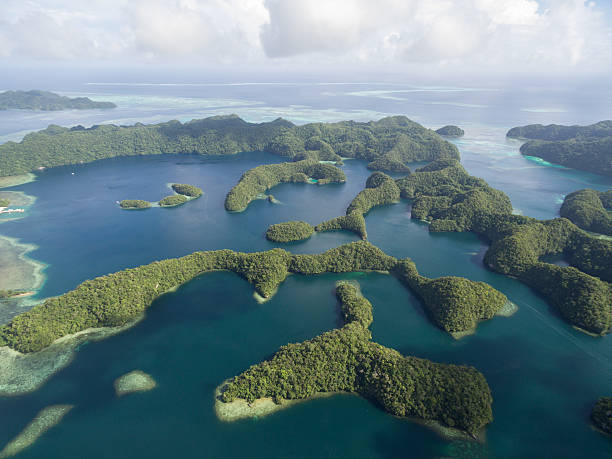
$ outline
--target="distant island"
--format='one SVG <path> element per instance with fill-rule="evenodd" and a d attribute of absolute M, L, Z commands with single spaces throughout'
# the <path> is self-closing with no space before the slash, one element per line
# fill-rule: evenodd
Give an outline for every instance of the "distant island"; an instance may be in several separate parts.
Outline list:
<path fill-rule="evenodd" d="M 80 110 L 87 109 L 108 109 L 117 107 L 113 102 L 97 102 L 85 97 L 70 98 L 65 96 L 61 96 L 55 93 L 41 90 L 31 90 L 29 91 L 7 91 L 0 93 L 0 110 L 18 109 L 29 110 L 34 110 L 53 111 L 69 109 L 76 109 Z"/>
<path fill-rule="evenodd" d="M 447 125 L 443 127 L 436 130 L 435 132 L 439 134 L 440 135 L 452 137 L 460 137 L 464 135 L 465 134 L 464 130 L 458 127 L 458 126 L 451 125 Z"/>
<path fill-rule="evenodd" d="M 460 159 L 458 148 L 434 132 L 400 115 L 365 123 L 346 121 L 334 123 L 313 123 L 299 126 L 280 118 L 266 123 L 249 123 L 235 115 L 211 117 L 184 123 L 173 121 L 150 125 L 138 123 L 132 126 L 98 125 L 87 128 L 80 126 L 69 128 L 51 125 L 47 129 L 26 135 L 20 143 L 6 142 L 0 146 L 0 176 L 17 175 L 35 171 L 39 168 L 91 162 L 100 159 L 147 154 L 179 154 L 228 155 L 242 152 L 263 151 L 289 158 L 294 162 L 307 160 L 340 162 L 344 158 L 358 158 L 374 163 L 375 168 L 396 167 L 398 163 L 435 160 L 444 158 Z"/>
<path fill-rule="evenodd" d="M 552 125 L 545 126 L 537 124 L 511 128 L 506 135 L 511 138 L 526 139 L 531 139 L 521 146 L 520 151 L 522 155 L 538 157 L 552 163 L 559 164 L 567 167 L 603 175 L 612 176 L 612 121 L 608 120 L 587 126 L 574 126 Z"/>

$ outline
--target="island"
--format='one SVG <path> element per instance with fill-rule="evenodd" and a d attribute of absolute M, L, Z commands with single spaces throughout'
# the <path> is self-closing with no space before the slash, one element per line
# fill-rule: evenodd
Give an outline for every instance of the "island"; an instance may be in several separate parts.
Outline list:
<path fill-rule="evenodd" d="M 174 195 L 168 196 L 160 200 L 158 203 L 160 207 L 172 207 L 180 205 L 186 203 L 189 199 L 183 195 L 178 194 L 180 195 Z"/>
<path fill-rule="evenodd" d="M 458 127 L 459 126 L 450 125 L 446 125 L 434 131 L 440 135 L 450 137 L 460 137 L 464 135 L 465 134 L 464 130 Z"/>
<path fill-rule="evenodd" d="M 280 406 L 287 400 L 308 399 L 320 393 L 355 393 L 373 401 L 386 411 L 396 416 L 417 418 L 438 423 L 467 433 L 475 438 L 482 428 L 492 421 L 492 398 L 490 389 L 483 375 L 472 367 L 434 363 L 429 360 L 405 356 L 394 350 L 373 342 L 369 328 L 373 320 L 372 305 L 353 284 L 340 282 L 336 289 L 344 324 L 341 328 L 330 331 L 305 342 L 282 346 L 269 360 L 253 366 L 223 385 L 216 403 L 216 412 L 231 420 L 231 405 L 245 401 L 250 405 L 256 405 L 258 400 L 269 398 Z"/>
<path fill-rule="evenodd" d="M 76 109 L 80 110 L 89 109 L 103 109 L 116 108 L 115 104 L 111 102 L 97 102 L 85 97 L 70 98 L 65 96 L 61 96 L 52 92 L 38 90 L 22 91 L 7 91 L 0 93 L 0 110 L 16 109 L 31 110 L 53 111 L 69 109 Z"/>
<path fill-rule="evenodd" d="M 561 217 L 567 218 L 579 227 L 585 230 L 610 236 L 612 236 L 612 190 L 601 192 L 589 189 L 583 189 L 571 193 L 566 196 L 560 210 Z"/>
<path fill-rule="evenodd" d="M 239 212 L 245 210 L 249 203 L 267 190 L 281 183 L 315 183 L 319 185 L 324 185 L 330 183 L 342 183 L 347 179 L 343 171 L 334 165 L 321 163 L 317 160 L 311 159 L 304 159 L 299 161 L 276 164 L 261 165 L 249 170 L 244 173 L 237 184 L 228 193 L 225 200 L 225 210 Z"/>
<path fill-rule="evenodd" d="M 21 142 L 6 142 L 0 146 L 0 176 L 9 176 L 35 172 L 41 167 L 86 163 L 106 158 L 147 154 L 180 154 L 229 155 L 242 152 L 265 151 L 297 161 L 305 159 L 334 161 L 338 162 L 345 158 L 359 158 L 371 162 L 381 157 L 399 160 L 403 163 L 413 161 L 428 161 L 445 158 L 460 159 L 457 148 L 434 132 L 402 116 L 394 116 L 371 122 L 363 123 L 348 121 L 333 123 L 313 123 L 297 126 L 288 121 L 281 119 L 263 123 L 249 123 L 234 115 L 213 117 L 182 123 L 175 121 L 149 125 L 138 123 L 132 126 L 98 125 L 87 128 L 80 126 L 69 128 L 51 125 L 46 129 L 26 135 Z"/>
<path fill-rule="evenodd" d="M 200 197 L 203 193 L 201 189 L 195 186 L 186 184 L 172 184 L 171 187 L 177 194 L 165 197 L 158 202 L 159 207 L 173 207 L 181 205 L 193 199 Z M 152 207 L 152 202 L 141 200 L 124 200 L 119 202 L 119 204 L 122 209 L 146 209 Z"/>
<path fill-rule="evenodd" d="M 491 188 L 484 180 L 468 175 L 458 162 L 451 160 L 439 160 L 419 169 L 409 176 L 396 181 L 403 197 L 412 200 L 412 218 L 428 221 L 431 232 L 452 231 L 472 231 L 491 244 L 484 256 L 484 263 L 493 270 L 519 279 L 545 297 L 560 313 L 562 317 L 582 331 L 602 336 L 612 330 L 612 242 L 591 236 L 565 218 L 542 221 L 533 218 L 512 214 L 512 207 L 509 199 L 503 192 Z M 564 267 L 540 261 L 541 256 L 561 253 L 571 266 Z"/>
<path fill-rule="evenodd" d="M 307 239 L 314 234 L 314 227 L 306 222 L 302 221 L 290 221 L 271 225 L 266 232 L 266 238 L 271 241 L 284 243 L 287 242 L 297 241 Z"/>
<path fill-rule="evenodd" d="M 114 383 L 114 388 L 117 396 L 121 397 L 121 396 L 132 393 L 148 391 L 154 389 L 157 385 L 154 379 L 148 374 L 140 370 L 134 370 L 116 379 Z"/>
<path fill-rule="evenodd" d="M 200 197 L 203 193 L 202 189 L 198 187 L 192 185 L 186 184 L 175 184 L 177 183 L 171 185 L 171 187 L 177 194 L 189 197 L 194 198 Z"/>
<path fill-rule="evenodd" d="M 315 231 L 320 232 L 334 230 L 346 230 L 354 232 L 363 239 L 367 239 L 367 233 L 364 215 L 368 213 L 373 207 L 398 202 L 400 197 L 400 190 L 394 180 L 387 175 L 381 172 L 374 172 L 366 181 L 365 189 L 360 192 L 351 202 L 346 211 L 346 215 L 342 216 L 323 222 L 315 227 Z"/>
<path fill-rule="evenodd" d="M 520 151 L 522 155 L 537 157 L 549 162 L 580 170 L 608 176 L 612 176 L 612 136 L 612 120 L 600 122 L 590 126 L 532 125 L 517 127 L 508 131 L 507 136 L 514 138 L 522 138 L 531 139 L 521 146 Z"/>
<path fill-rule="evenodd" d="M 419 274 L 406 274 L 405 267 L 409 260 L 397 260 L 366 241 L 359 241 L 340 246 L 319 254 L 295 255 L 278 248 L 264 252 L 242 253 L 226 249 L 206 252 L 198 252 L 179 258 L 158 261 L 142 266 L 125 270 L 83 282 L 75 289 L 58 297 L 50 298 L 26 312 L 16 316 L 7 324 L 0 326 L 0 346 L 6 346 L 23 353 L 37 352 L 49 346 L 59 338 L 94 328 L 123 326 L 136 320 L 151 304 L 159 296 L 204 273 L 219 270 L 233 271 L 244 278 L 254 286 L 256 293 L 265 299 L 271 297 L 289 274 L 315 275 L 329 272 L 340 273 L 359 271 L 380 271 L 396 274 L 407 286 L 412 287 L 410 276 Z M 481 285 L 465 279 L 460 288 L 447 289 L 448 281 L 434 282 L 430 285 L 427 279 L 419 277 L 418 292 L 428 290 L 431 301 L 447 301 L 454 314 L 470 314 L 462 321 L 456 320 L 453 330 L 462 331 L 460 323 L 466 323 L 465 331 L 471 329 L 476 321 L 488 318 L 487 313 L 475 310 L 474 302 L 491 303 L 480 307 L 493 309 L 502 308 L 502 294 L 496 295 Z"/>
<path fill-rule="evenodd" d="M 127 199 L 129 200 L 123 200 L 119 202 L 120 207 L 123 209 L 131 210 L 140 209 L 146 209 L 151 207 L 151 203 L 147 201 L 141 200 L 133 200 Z"/>
<path fill-rule="evenodd" d="M 10 200 L 6 199 L 0 199 L 0 208 L 5 208 L 9 206 L 10 204 Z"/>
<path fill-rule="evenodd" d="M 591 419 L 595 427 L 599 430 L 609 435 L 612 435 L 612 397 L 600 397 L 593 407 L 591 413 Z"/>

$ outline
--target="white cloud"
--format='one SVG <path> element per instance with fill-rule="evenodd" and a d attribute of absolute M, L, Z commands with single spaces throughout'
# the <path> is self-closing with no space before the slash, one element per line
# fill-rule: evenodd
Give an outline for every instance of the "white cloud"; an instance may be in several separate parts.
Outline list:
<path fill-rule="evenodd" d="M 514 68 L 524 66 L 535 68 L 604 68 L 612 66 L 612 51 L 608 45 L 612 27 L 596 3 L 579 0 L 350 0 L 87 0 L 2 0 L 0 4 L 0 57 L 13 60 L 21 58 L 79 60 L 187 61 L 191 64 L 238 63 L 364 63 L 374 65 L 401 63 L 425 63 L 441 66 Z"/>

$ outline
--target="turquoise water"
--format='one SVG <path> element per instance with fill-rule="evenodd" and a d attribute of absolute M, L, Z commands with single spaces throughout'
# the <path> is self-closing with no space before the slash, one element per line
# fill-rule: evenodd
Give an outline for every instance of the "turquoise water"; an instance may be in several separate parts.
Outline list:
<path fill-rule="evenodd" d="M 404 202 L 371 211 L 366 218 L 370 241 L 395 257 L 412 257 L 421 273 L 428 276 L 457 275 L 488 282 L 506 294 L 521 309 L 511 318 L 498 317 L 479 325 L 476 334 L 457 341 L 431 324 L 417 299 L 394 278 L 379 273 L 288 277 L 271 301 L 260 305 L 252 298 L 252 286 L 234 274 L 221 272 L 204 275 L 156 301 L 140 324 L 108 340 L 81 345 L 74 361 L 33 394 L 0 399 L 0 447 L 14 437 L 45 405 L 74 403 L 74 410 L 18 457 L 382 457 L 609 457 L 612 442 L 589 427 L 588 414 L 596 398 L 609 393 L 612 379 L 612 345 L 609 338 L 593 338 L 570 327 L 538 296 L 520 282 L 486 270 L 481 261 L 487 246 L 473 234 L 430 234 L 425 224 L 410 219 L 409 204 Z M 243 213 L 227 213 L 222 206 L 225 195 L 244 171 L 258 164 L 279 162 L 281 158 L 264 153 L 250 153 L 228 158 L 205 159 L 197 156 L 161 156 L 108 160 L 86 165 L 54 168 L 38 174 L 37 181 L 13 188 L 38 198 L 25 218 L 1 224 L 0 233 L 39 247 L 28 255 L 47 264 L 46 281 L 38 297 L 61 294 L 88 278 L 156 260 L 220 247 L 252 252 L 282 246 L 294 252 L 315 253 L 357 239 L 352 233 L 337 232 L 318 234 L 306 241 L 284 246 L 271 243 L 262 236 L 269 224 L 297 218 L 315 223 L 343 214 L 349 202 L 362 187 L 369 173 L 362 160 L 345 161 L 346 183 L 321 186 L 309 184 L 283 184 L 271 190 L 281 205 L 257 199 Z M 448 442 L 422 426 L 389 416 L 373 404 L 355 396 L 343 395 L 307 402 L 264 418 L 225 423 L 218 421 L 213 410 L 213 389 L 227 378 L 270 356 L 281 344 L 306 340 L 340 324 L 333 289 L 337 279 L 356 279 L 374 307 L 373 340 L 402 352 L 438 361 L 473 365 L 486 375 L 494 397 L 494 422 L 488 427 L 485 445 Z M 504 139 L 505 127 L 479 124 L 466 117 L 466 136 L 456 141 L 466 169 L 509 194 L 517 211 L 540 218 L 556 217 L 562 196 L 581 187 L 610 188 L 611 180 L 595 175 L 538 164 L 517 154 L 520 143 Z M 167 182 L 190 183 L 201 187 L 205 195 L 177 208 L 122 211 L 115 202 L 122 199 L 157 200 L 169 194 Z M 145 370 L 159 383 L 153 391 L 116 398 L 112 384 L 116 378 L 133 369 Z M 372 110 L 392 111 L 393 106 L 372 104 Z M 4 320 L 19 311 L 0 309 Z"/>

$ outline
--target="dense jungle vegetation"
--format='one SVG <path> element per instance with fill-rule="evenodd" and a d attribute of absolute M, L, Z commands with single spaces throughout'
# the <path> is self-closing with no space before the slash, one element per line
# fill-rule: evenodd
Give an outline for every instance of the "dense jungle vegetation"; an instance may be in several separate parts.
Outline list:
<path fill-rule="evenodd" d="M 145 209 L 151 207 L 151 203 L 147 201 L 141 200 L 122 200 L 119 204 L 121 208 L 126 209 Z"/>
<path fill-rule="evenodd" d="M 342 216 L 323 222 L 315 227 L 315 231 L 320 232 L 332 230 L 348 230 L 354 232 L 363 239 L 367 239 L 367 233 L 364 215 L 376 206 L 390 204 L 399 201 L 400 195 L 400 190 L 392 178 L 381 172 L 375 172 L 367 179 L 365 189 L 360 192 L 351 202 L 346 211 L 346 215 Z"/>
<path fill-rule="evenodd" d="M 197 198 L 203 194 L 201 188 L 192 185 L 184 184 L 172 184 L 171 186 L 174 191 L 180 195 L 189 196 L 187 197 Z"/>
<path fill-rule="evenodd" d="M 168 196 L 159 201 L 158 204 L 162 207 L 170 207 L 179 205 L 183 204 L 188 201 L 188 198 L 183 195 L 179 194 L 178 195 L 174 195 Z"/>
<path fill-rule="evenodd" d="M 115 108 L 116 104 L 109 102 L 96 102 L 86 97 L 71 98 L 46 91 L 36 90 L 28 91 L 7 91 L 0 93 L 0 110 L 15 109 L 40 110 L 88 109 L 100 109 Z"/>
<path fill-rule="evenodd" d="M 290 273 L 307 275 L 361 271 L 394 271 L 399 261 L 367 242 L 360 241 L 343 245 L 319 254 L 305 254 L 295 255 L 278 248 L 265 252 L 243 253 L 226 250 L 199 252 L 180 258 L 159 261 L 136 268 L 128 269 L 86 281 L 70 292 L 47 300 L 28 311 L 13 318 L 11 322 L 0 328 L 0 346 L 6 345 L 21 352 L 34 352 L 49 346 L 55 339 L 90 328 L 124 325 L 137 318 L 157 297 L 203 273 L 215 270 L 227 270 L 235 272 L 250 282 L 261 296 L 269 298 Z M 464 300 L 471 300 L 470 295 L 458 290 L 445 291 L 436 284 L 430 289 L 432 301 L 449 301 L 454 304 L 453 308 L 471 315 L 475 314 L 472 305 L 461 306 Z M 473 322 L 472 318 L 466 318 L 465 322 Z"/>
<path fill-rule="evenodd" d="M 210 117 L 185 123 L 173 121 L 152 125 L 136 124 L 132 126 L 98 125 L 87 128 L 80 126 L 69 128 L 51 125 L 47 129 L 26 135 L 20 143 L 8 142 L 0 146 L 0 176 L 16 175 L 34 171 L 38 168 L 81 163 L 119 156 L 166 154 L 185 154 L 222 155 L 253 151 L 266 151 L 297 160 L 307 159 L 340 161 L 342 156 L 373 161 L 380 157 L 393 158 L 401 162 L 431 160 L 448 157 L 458 159 L 459 155 L 457 148 L 432 131 L 402 116 L 395 116 L 365 123 L 346 121 L 335 123 L 314 123 L 298 126 L 280 118 L 266 123 L 248 123 L 235 115 Z"/>
<path fill-rule="evenodd" d="M 302 221 L 290 221 L 271 225 L 266 232 L 266 238 L 271 241 L 283 243 L 307 239 L 314 234 L 314 227 L 306 222 Z"/>
<path fill-rule="evenodd" d="M 519 138 L 536 140 L 557 141 L 562 141 L 577 138 L 606 137 L 612 136 L 612 120 L 606 120 L 587 126 L 581 126 L 577 125 L 569 126 L 551 124 L 546 126 L 539 124 L 529 125 L 511 128 L 507 133 L 507 136 L 513 138 Z"/>
<path fill-rule="evenodd" d="M 528 217 L 513 215 L 510 200 L 503 192 L 491 188 L 484 180 L 470 176 L 457 162 L 450 160 L 433 161 L 410 176 L 396 180 L 403 197 L 412 199 L 412 217 L 431 222 L 429 231 L 473 231 L 488 240 L 491 244 L 485 255 L 485 263 L 495 271 L 518 278 L 544 296 L 561 314 L 569 322 L 592 333 L 605 334 L 612 328 L 612 261 L 612 242 L 592 237 L 566 219 L 541 221 Z M 541 256 L 561 253 L 573 267 L 563 267 L 539 261 Z"/>
<path fill-rule="evenodd" d="M 294 162 L 275 164 L 261 165 L 249 170 L 244 173 L 237 184 L 228 193 L 225 200 L 225 208 L 229 211 L 243 211 L 252 200 L 269 189 L 281 183 L 308 183 L 311 179 L 316 180 L 318 185 L 322 185 L 334 182 L 338 183 L 347 180 L 344 172 L 336 166 L 329 164 L 322 164 L 312 159 L 307 159 Z"/>
<path fill-rule="evenodd" d="M 420 297 L 427 312 L 432 321 L 441 328 L 450 333 L 467 331 L 474 328 L 481 321 L 491 319 L 505 305 L 508 300 L 506 296 L 489 285 L 483 282 L 477 282 L 464 278 L 453 276 L 447 276 L 434 279 L 430 279 L 419 275 L 415 265 L 409 258 L 398 261 L 394 269 L 394 274 Z"/>
<path fill-rule="evenodd" d="M 520 150 L 522 154 L 541 158 L 549 162 L 580 170 L 588 171 L 593 173 L 612 176 L 612 121 L 607 120 L 589 126 L 531 125 L 514 128 L 507 132 L 508 137 L 533 139 L 521 146 Z"/>
<path fill-rule="evenodd" d="M 438 421 L 446 425 L 475 434 L 483 427 L 492 421 L 491 394 L 484 376 L 472 367 L 441 364 L 418 358 L 403 356 L 398 352 L 371 341 L 371 334 L 368 328 L 373 319 L 371 303 L 363 297 L 355 286 L 348 283 L 339 283 L 336 292 L 345 322 L 343 327 L 323 334 L 305 342 L 283 346 L 268 360 L 253 366 L 223 387 L 222 400 L 229 403 L 237 398 L 245 399 L 250 402 L 263 397 L 271 397 L 279 404 L 285 399 L 303 399 L 320 392 L 351 392 L 359 394 L 376 402 L 389 413 L 399 416 L 415 416 L 423 419 Z"/>
<path fill-rule="evenodd" d="M 571 193 L 566 196 L 560 210 L 561 217 L 567 218 L 579 227 L 585 230 L 612 236 L 612 189 L 605 192 L 599 192 L 595 190 L 587 189 L 583 189 Z"/>

